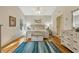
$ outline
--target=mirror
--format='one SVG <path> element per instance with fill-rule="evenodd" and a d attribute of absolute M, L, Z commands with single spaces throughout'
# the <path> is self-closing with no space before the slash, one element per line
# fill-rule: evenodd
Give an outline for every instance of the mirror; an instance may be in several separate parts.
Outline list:
<path fill-rule="evenodd" d="M 74 11 L 73 12 L 73 28 L 77 31 L 79 32 L 79 9 L 78 9 Z"/>

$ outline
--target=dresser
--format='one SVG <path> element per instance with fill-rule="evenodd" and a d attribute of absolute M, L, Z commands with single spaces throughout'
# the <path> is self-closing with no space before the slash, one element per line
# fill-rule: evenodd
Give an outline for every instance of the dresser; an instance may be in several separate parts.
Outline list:
<path fill-rule="evenodd" d="M 71 31 L 63 31 L 61 35 L 61 44 L 71 50 L 72 52 L 77 53 L 79 52 L 79 32 Z"/>

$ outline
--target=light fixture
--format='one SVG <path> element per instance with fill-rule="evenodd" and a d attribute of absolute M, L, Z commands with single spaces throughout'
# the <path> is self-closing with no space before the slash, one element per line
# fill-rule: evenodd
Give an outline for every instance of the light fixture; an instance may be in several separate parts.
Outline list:
<path fill-rule="evenodd" d="M 40 15 L 40 11 L 36 11 L 36 14 L 39 15 Z"/>
<path fill-rule="evenodd" d="M 34 11 L 36 15 L 40 15 L 41 12 L 41 8 L 40 7 L 36 7 Z"/>

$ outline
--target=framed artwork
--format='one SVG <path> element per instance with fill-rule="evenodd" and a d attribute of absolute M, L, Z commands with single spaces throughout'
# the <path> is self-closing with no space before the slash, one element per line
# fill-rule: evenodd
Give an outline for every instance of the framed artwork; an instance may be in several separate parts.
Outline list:
<path fill-rule="evenodd" d="M 16 17 L 10 16 L 9 17 L 9 26 L 11 27 L 15 27 L 16 25 Z"/>
<path fill-rule="evenodd" d="M 41 23 L 41 19 L 39 20 L 35 20 L 35 23 Z"/>

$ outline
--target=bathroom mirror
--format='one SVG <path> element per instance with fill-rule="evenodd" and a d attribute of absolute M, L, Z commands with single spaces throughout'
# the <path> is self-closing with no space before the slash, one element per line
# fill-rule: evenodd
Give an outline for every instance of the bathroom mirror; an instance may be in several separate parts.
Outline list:
<path fill-rule="evenodd" d="M 75 10 L 73 12 L 73 29 L 75 29 L 78 33 L 79 31 L 79 9 Z"/>

